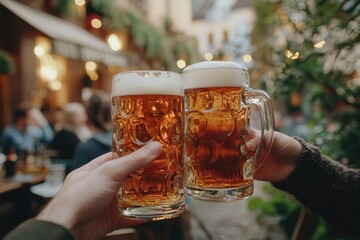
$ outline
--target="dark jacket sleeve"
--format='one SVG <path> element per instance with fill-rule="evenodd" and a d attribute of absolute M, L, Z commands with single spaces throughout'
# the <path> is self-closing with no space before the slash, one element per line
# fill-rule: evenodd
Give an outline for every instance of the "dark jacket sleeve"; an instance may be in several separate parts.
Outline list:
<path fill-rule="evenodd" d="M 62 226 L 51 222 L 44 221 L 32 219 L 21 224 L 12 231 L 6 236 L 5 236 L 4 240 L 20 240 L 25 239 L 38 240 L 42 240 L 46 239 L 51 240 L 75 240 L 69 230 Z"/>
<path fill-rule="evenodd" d="M 277 188 L 285 191 L 293 195 L 297 200 L 314 213 L 324 218 L 329 223 L 341 231 L 358 236 L 360 236 L 360 169 L 354 169 L 348 168 L 341 164 L 321 154 L 318 148 L 298 138 L 295 138 L 302 144 L 303 150 L 297 166 L 293 172 L 286 180 L 272 184 Z"/>

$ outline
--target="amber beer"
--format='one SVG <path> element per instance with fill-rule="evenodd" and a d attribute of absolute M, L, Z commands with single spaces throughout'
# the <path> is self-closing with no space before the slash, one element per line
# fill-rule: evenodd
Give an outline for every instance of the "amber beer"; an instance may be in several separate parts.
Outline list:
<path fill-rule="evenodd" d="M 118 74 L 113 78 L 112 99 L 113 143 L 113 151 L 120 156 L 125 156 L 154 140 L 162 142 L 163 152 L 152 164 L 135 172 L 124 180 L 119 190 L 118 196 L 120 213 L 133 218 L 154 220 L 172 218 L 178 216 L 185 210 L 184 196 L 185 179 L 183 158 L 184 130 L 184 112 L 182 83 L 180 74 L 162 71 L 135 71 Z"/>
<path fill-rule="evenodd" d="M 249 88 L 249 82 L 247 69 L 232 62 L 215 62 L 198 63 L 187 67 L 183 73 L 184 82 L 186 123 L 185 132 L 186 163 L 188 171 L 187 188 L 189 195 L 199 199 L 217 201 L 230 201 L 244 198 L 250 196 L 253 191 L 253 175 L 262 160 L 260 150 L 256 153 L 247 150 L 245 145 L 251 136 L 250 131 L 251 127 L 250 108 L 252 104 L 256 105 L 260 102 L 259 112 L 262 123 L 263 132 L 262 137 L 267 145 L 261 147 L 268 147 L 272 137 L 272 128 L 273 124 L 271 104 L 266 94 Z"/>

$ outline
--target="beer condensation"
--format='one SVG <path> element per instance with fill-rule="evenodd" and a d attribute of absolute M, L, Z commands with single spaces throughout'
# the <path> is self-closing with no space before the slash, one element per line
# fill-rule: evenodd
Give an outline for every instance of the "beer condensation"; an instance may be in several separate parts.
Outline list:
<path fill-rule="evenodd" d="M 139 95 L 117 96 L 112 96 L 113 142 L 113 151 L 120 156 L 128 155 L 151 141 L 155 140 L 161 142 L 163 146 L 163 151 L 159 157 L 148 166 L 138 170 L 125 179 L 119 191 L 119 204 L 123 207 L 135 205 L 138 206 L 154 206 L 171 204 L 184 201 L 184 183 L 183 164 L 183 147 L 184 115 L 183 96 L 171 95 Z"/>
<path fill-rule="evenodd" d="M 186 158 L 188 169 L 188 175 L 187 186 L 198 189 L 205 188 L 225 188 L 240 187 L 245 185 L 252 181 L 252 177 L 246 173 L 251 169 L 247 165 L 254 153 L 246 150 L 245 143 L 249 136 L 250 122 L 250 107 L 242 102 L 244 88 L 240 87 L 213 87 L 211 88 L 201 88 L 185 89 L 186 137 Z"/>

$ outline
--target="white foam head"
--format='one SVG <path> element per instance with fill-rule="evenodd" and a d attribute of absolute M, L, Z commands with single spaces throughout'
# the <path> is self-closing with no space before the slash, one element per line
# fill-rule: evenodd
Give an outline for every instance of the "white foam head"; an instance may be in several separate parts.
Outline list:
<path fill-rule="evenodd" d="M 120 73 L 114 76 L 112 82 L 112 96 L 139 95 L 159 94 L 162 95 L 174 95 L 183 96 L 183 85 L 181 75 L 177 73 L 168 71 L 145 70 L 143 71 L 132 71 Z"/>
<path fill-rule="evenodd" d="M 249 87 L 249 77 L 247 68 L 234 62 L 228 61 L 205 61 L 190 65 L 184 69 L 183 74 L 184 85 L 184 89 L 202 88 L 209 87 Z"/>

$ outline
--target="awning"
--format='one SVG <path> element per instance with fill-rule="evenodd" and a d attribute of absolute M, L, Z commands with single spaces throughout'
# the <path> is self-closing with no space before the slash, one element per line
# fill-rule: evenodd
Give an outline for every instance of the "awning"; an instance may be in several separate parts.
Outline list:
<path fill-rule="evenodd" d="M 72 23 L 48 14 L 36 9 L 12 0 L 0 0 L 0 3 L 14 14 L 26 22 L 52 39 L 53 43 L 53 47 L 52 51 L 55 53 L 71 59 L 80 59 L 84 61 L 92 61 L 101 62 L 107 65 L 126 66 L 127 64 L 126 56 L 113 52 L 108 45 L 104 41 L 82 28 Z"/>

